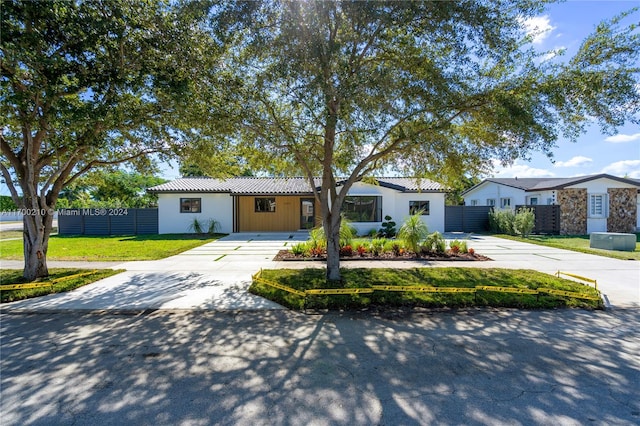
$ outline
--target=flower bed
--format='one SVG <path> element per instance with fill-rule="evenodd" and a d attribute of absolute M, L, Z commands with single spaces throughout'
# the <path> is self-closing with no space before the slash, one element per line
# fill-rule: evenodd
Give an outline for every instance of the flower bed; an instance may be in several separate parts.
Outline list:
<path fill-rule="evenodd" d="M 361 254 L 355 252 L 350 256 L 342 254 L 339 259 L 352 261 L 365 260 L 371 261 L 380 260 L 398 260 L 409 261 L 413 260 L 442 261 L 487 261 L 492 259 L 485 256 L 475 253 L 455 253 L 449 250 L 443 253 L 431 252 L 423 252 L 420 256 L 416 257 L 414 253 L 410 252 L 397 253 L 391 252 L 386 252 L 375 255 L 370 252 L 365 252 Z M 313 255 L 295 254 L 288 250 L 280 250 L 273 260 L 276 261 L 326 261 L 326 254 L 324 253 Z"/>

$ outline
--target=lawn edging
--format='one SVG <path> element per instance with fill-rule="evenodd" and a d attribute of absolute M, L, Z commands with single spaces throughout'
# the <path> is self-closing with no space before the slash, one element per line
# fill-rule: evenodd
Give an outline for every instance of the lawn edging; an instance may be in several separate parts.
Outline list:
<path fill-rule="evenodd" d="M 590 309 L 604 309 L 601 293 L 595 288 L 569 280 L 529 270 L 458 268 L 416 268 L 401 271 L 388 268 L 344 269 L 342 283 L 328 283 L 323 280 L 324 270 L 310 268 L 301 270 L 262 270 L 254 275 L 249 292 L 266 298 L 294 310 L 304 310 L 308 308 L 331 309 L 360 309 L 372 306 L 467 307 L 472 306 L 513 307 L 529 309 L 575 307 Z M 442 277 L 443 273 L 456 274 L 461 281 L 457 282 Z"/>
<path fill-rule="evenodd" d="M 0 303 L 8 303 L 20 300 L 52 294 L 70 291 L 97 281 L 126 271 L 122 269 L 95 269 L 91 270 L 83 269 L 61 268 L 50 268 L 50 277 L 32 282 L 26 282 L 22 276 L 22 270 L 12 269 L 4 269 L 0 270 Z"/>

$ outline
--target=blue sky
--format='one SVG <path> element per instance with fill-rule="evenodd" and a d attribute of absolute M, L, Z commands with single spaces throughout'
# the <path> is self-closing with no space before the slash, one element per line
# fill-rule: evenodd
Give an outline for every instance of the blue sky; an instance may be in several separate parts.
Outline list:
<path fill-rule="evenodd" d="M 557 143 L 557 147 L 553 151 L 555 164 L 543 153 L 532 153 L 530 161 L 518 160 L 510 167 L 502 167 L 496 161 L 493 176 L 499 177 L 570 177 L 601 173 L 606 173 L 618 176 L 626 176 L 640 179 L 640 128 L 632 123 L 618 129 L 617 135 L 611 136 L 602 134 L 597 125 L 592 126 L 574 143 L 561 139 Z M 560 49 L 566 50 L 562 60 L 571 58 L 584 40 L 602 20 L 611 18 L 640 4 L 637 0 L 610 1 L 598 0 L 581 0 L 549 5 L 546 10 L 535 19 L 528 23 L 530 29 L 538 34 L 534 39 L 534 47 L 542 52 Z M 163 167 L 163 178 L 174 179 L 179 177 L 178 167 Z M 633 14 L 637 22 L 640 13 Z M 633 20 L 628 19 L 622 22 L 628 23 Z"/>
<path fill-rule="evenodd" d="M 640 179 L 640 127 L 632 124 L 628 124 L 618 129 L 616 136 L 603 135 L 595 124 L 574 143 L 561 139 L 557 143 L 557 147 L 553 151 L 555 164 L 543 153 L 532 153 L 530 161 L 518 160 L 510 167 L 503 167 L 496 163 L 493 176 L 500 177 L 570 177 L 601 173 L 607 173 L 619 176 L 626 176 Z M 534 42 L 535 48 L 542 52 L 558 49 L 566 49 L 564 59 L 573 56 L 583 40 L 594 31 L 596 25 L 604 19 L 611 18 L 640 4 L 637 0 L 609 1 L 589 1 L 581 0 L 549 5 L 546 11 L 530 22 L 530 28 L 539 30 Z M 163 163 L 161 176 L 171 180 L 179 177 L 178 167 L 172 161 L 173 167 Z M 0 187 L 0 194 L 6 195 L 10 194 L 3 183 Z M 635 12 L 636 23 L 640 13 Z"/>
<path fill-rule="evenodd" d="M 628 124 L 618 129 L 618 134 L 611 136 L 602 134 L 598 126 L 591 126 L 585 134 L 581 135 L 575 144 L 561 138 L 557 143 L 557 148 L 553 150 L 555 163 L 551 162 L 544 153 L 532 153 L 531 161 L 517 160 L 514 165 L 505 168 L 496 163 L 494 176 L 505 177 L 568 177 L 601 173 L 640 178 L 640 126 Z M 613 17 L 624 11 L 640 5 L 639 1 L 570 1 L 563 3 L 550 5 L 544 13 L 532 22 L 532 26 L 544 31 L 534 41 L 534 46 L 541 51 L 566 48 L 565 59 L 573 56 L 584 39 L 593 32 L 597 24 L 603 20 Z M 637 23 L 639 13 L 635 12 L 634 16 Z M 629 18 L 623 22 L 632 22 Z"/>

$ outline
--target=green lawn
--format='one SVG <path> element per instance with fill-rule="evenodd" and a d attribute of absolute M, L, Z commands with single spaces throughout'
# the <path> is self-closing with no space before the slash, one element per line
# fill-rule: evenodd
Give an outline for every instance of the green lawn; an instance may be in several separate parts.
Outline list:
<path fill-rule="evenodd" d="M 589 235 L 577 236 L 540 235 L 532 235 L 527 238 L 499 234 L 494 236 L 507 239 L 569 250 L 608 257 L 625 260 L 640 260 L 640 233 L 636 233 L 636 247 L 633 252 L 617 251 L 610 250 L 594 249 L 589 247 Z"/>
<path fill-rule="evenodd" d="M 4 269 L 0 270 L 0 302 L 3 303 L 55 293 L 66 292 L 116 274 L 125 271 L 121 270 L 102 269 L 94 271 L 79 269 L 52 268 L 48 270 L 50 274 L 48 278 L 37 283 L 48 284 L 42 287 L 29 289 L 9 290 L 2 290 L 3 286 L 13 284 L 22 284 L 26 282 L 22 276 L 23 270 L 10 270 Z M 85 275 L 83 274 L 91 272 L 90 274 Z M 81 273 L 83 276 L 76 276 Z"/>
<path fill-rule="evenodd" d="M 224 234 L 210 235 L 182 234 L 165 234 L 161 235 L 113 236 L 50 236 L 47 260 L 102 261 L 155 260 L 171 256 L 220 238 Z M 12 240 L 10 241 L 2 241 L 0 245 L 0 259 L 13 260 L 23 260 L 23 245 L 22 240 Z"/>
<path fill-rule="evenodd" d="M 373 269 L 342 269 L 343 283 L 326 283 L 324 269 L 310 268 L 301 270 L 293 270 L 287 269 L 262 271 L 261 278 L 268 280 L 299 290 L 330 288 L 366 288 L 372 285 L 452 287 L 463 288 L 474 288 L 478 286 L 493 286 L 526 289 L 551 288 L 551 289 L 584 293 L 597 296 L 597 291 L 592 287 L 532 270 L 512 270 L 492 268 L 424 268 L 402 269 L 383 268 Z M 479 291 L 475 293 L 428 293 L 385 291 L 377 291 L 369 294 L 343 295 L 314 295 L 306 297 L 306 307 L 322 309 L 359 309 L 369 306 L 404 306 L 449 307 L 483 306 L 516 307 L 530 309 L 568 307 L 577 307 L 600 310 L 603 306 L 601 300 L 595 301 L 562 296 L 517 294 L 488 291 Z M 248 291 L 293 309 L 301 309 L 305 307 L 304 298 L 260 282 L 254 281 Z"/>

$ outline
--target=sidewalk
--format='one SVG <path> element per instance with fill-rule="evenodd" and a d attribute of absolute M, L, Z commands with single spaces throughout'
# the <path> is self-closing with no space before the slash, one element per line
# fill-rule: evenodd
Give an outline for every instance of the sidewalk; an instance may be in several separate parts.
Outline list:
<path fill-rule="evenodd" d="M 47 296 L 2 305 L 2 310 L 143 310 L 152 309 L 229 310 L 249 310 L 282 309 L 280 305 L 247 293 L 252 274 L 263 268 L 292 268 L 325 267 L 324 262 L 277 262 L 271 261 L 277 252 L 307 238 L 307 233 L 255 234 L 234 234 L 163 260 L 115 263 L 48 262 L 51 267 L 78 267 L 126 269 L 124 273 L 116 275 L 68 293 Z M 400 268 L 429 267 L 462 267 L 530 269 L 552 274 L 559 270 L 595 279 L 608 304 L 614 308 L 640 308 L 640 262 L 619 260 L 485 236 L 472 236 L 468 244 L 478 252 L 494 260 L 483 262 L 393 261 L 343 261 L 341 266 L 349 268 L 383 267 Z M 7 269 L 9 263 L 3 261 L 1 266 Z"/>

